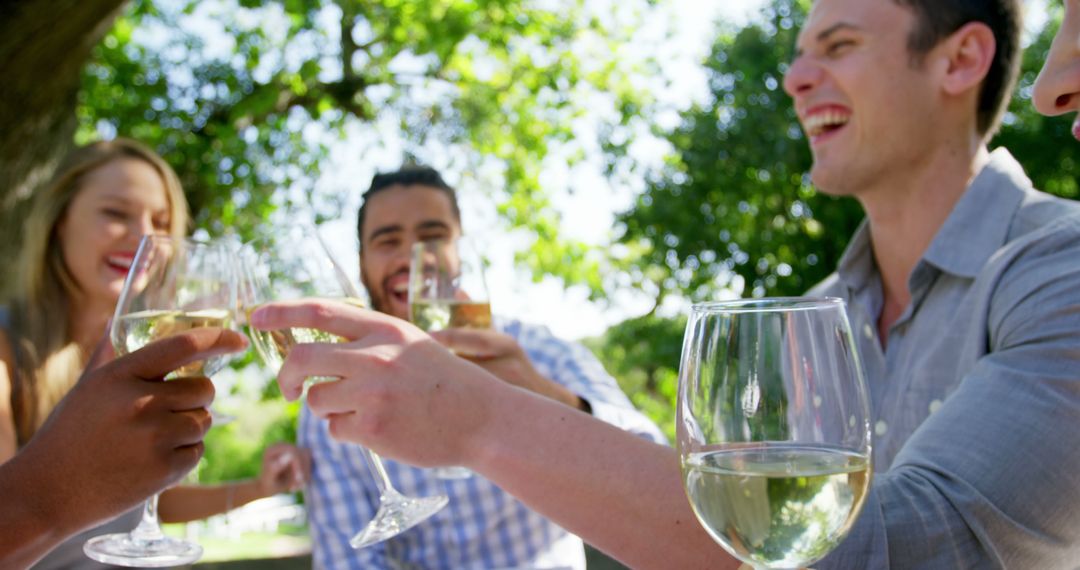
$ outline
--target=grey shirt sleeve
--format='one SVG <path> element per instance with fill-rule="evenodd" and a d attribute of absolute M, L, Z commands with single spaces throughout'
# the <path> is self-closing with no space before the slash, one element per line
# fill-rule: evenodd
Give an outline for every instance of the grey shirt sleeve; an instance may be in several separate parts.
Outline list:
<path fill-rule="evenodd" d="M 813 566 L 819 570 L 847 568 L 1075 568 L 1080 562 L 1080 246 L 1075 223 L 1069 231 L 1043 232 L 1040 239 L 1026 240 L 1012 260 L 1002 261 L 992 285 L 986 317 L 988 349 L 938 411 L 930 416 L 905 443 L 889 471 L 876 476 L 863 512 L 848 538 L 826 559 Z"/>

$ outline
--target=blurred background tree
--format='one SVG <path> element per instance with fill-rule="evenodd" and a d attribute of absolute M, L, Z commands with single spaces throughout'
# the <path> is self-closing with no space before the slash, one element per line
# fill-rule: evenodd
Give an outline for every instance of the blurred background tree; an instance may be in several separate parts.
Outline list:
<path fill-rule="evenodd" d="M 375 3 L 346 0 L 216 0 L 207 2 L 134 0 L 112 24 L 121 0 L 87 0 L 69 8 L 34 0 L 5 5 L 0 27 L 6 34 L 0 54 L 12 86 L 0 100 L 0 127 L 10 134 L 0 148 L 0 216 L 10 222 L 18 219 L 31 193 L 74 142 L 123 133 L 156 148 L 180 173 L 198 226 L 213 235 L 231 231 L 247 237 L 277 210 L 313 209 L 318 221 L 340 214 L 340 197 L 314 191 L 332 145 L 357 134 L 356 125 L 377 126 L 365 136 L 401 137 L 408 145 L 407 154 L 420 154 L 427 143 L 467 148 L 460 170 L 494 162 L 505 185 L 493 195 L 510 224 L 531 230 L 543 255 L 535 259 L 539 272 L 562 263 L 567 256 L 579 260 L 587 246 L 559 239 L 557 218 L 538 179 L 549 146 L 574 139 L 573 119 L 603 103 L 614 123 L 627 122 L 650 101 L 649 93 L 634 88 L 627 76 L 641 69 L 627 69 L 618 54 L 650 10 L 649 0 L 624 1 L 614 12 L 581 0 L 538 3 L 525 0 L 391 0 Z M 0 255 L 17 247 L 19 224 L 5 223 Z"/>

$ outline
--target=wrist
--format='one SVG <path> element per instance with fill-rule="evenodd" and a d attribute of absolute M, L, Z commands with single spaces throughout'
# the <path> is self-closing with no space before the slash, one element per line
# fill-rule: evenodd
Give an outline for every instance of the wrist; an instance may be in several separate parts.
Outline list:
<path fill-rule="evenodd" d="M 0 554 L 7 552 L 13 556 L 2 558 L 18 566 L 28 566 L 46 553 L 65 538 L 91 526 L 98 518 L 92 513 L 80 513 L 76 508 L 67 513 L 62 512 L 64 501 L 56 499 L 57 488 L 54 482 L 49 480 L 47 473 L 40 473 L 33 469 L 34 463 L 18 455 L 0 467 L 0 488 L 4 489 L 3 505 L 0 509 Z"/>
<path fill-rule="evenodd" d="M 253 501 L 271 495 L 265 489 L 261 479 L 257 478 L 231 482 L 226 484 L 225 494 L 226 504 L 226 512 L 228 512 Z"/>
<path fill-rule="evenodd" d="M 549 400 L 547 396 L 498 381 L 481 384 L 477 389 L 471 391 L 473 418 L 477 421 L 472 429 L 464 432 L 465 436 L 461 441 L 461 456 L 454 459 L 456 463 L 482 473 L 485 466 L 493 462 L 498 463 L 504 443 L 501 439 L 506 436 L 507 429 L 513 429 L 517 424 L 510 416 L 514 416 L 514 408 L 519 398 Z"/>

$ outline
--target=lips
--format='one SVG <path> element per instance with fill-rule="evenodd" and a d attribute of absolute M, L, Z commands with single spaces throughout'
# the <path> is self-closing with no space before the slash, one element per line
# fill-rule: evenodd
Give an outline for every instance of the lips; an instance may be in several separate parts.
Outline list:
<path fill-rule="evenodd" d="M 1080 142 L 1080 115 L 1079 113 L 1072 127 L 1072 133 L 1075 138 Z"/>
<path fill-rule="evenodd" d="M 408 300 L 408 271 L 397 273 L 384 280 L 383 287 L 388 297 L 402 304 L 407 304 Z"/>
<path fill-rule="evenodd" d="M 851 111 L 845 107 L 837 105 L 820 105 L 809 109 L 806 113 L 800 114 L 804 129 L 812 144 L 817 144 L 825 140 L 841 130 L 850 122 L 852 115 Z"/>
<path fill-rule="evenodd" d="M 118 273 L 125 275 L 129 272 L 134 258 L 134 254 L 112 254 L 107 256 L 106 255 L 105 263 L 110 269 Z"/>

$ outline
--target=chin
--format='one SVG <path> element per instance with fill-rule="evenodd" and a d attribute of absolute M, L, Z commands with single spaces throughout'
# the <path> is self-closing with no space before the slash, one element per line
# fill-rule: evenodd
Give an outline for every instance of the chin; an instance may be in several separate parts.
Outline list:
<path fill-rule="evenodd" d="M 810 178 L 816 190 L 824 194 L 835 197 L 848 196 L 852 195 L 853 193 L 846 183 L 848 180 L 842 173 L 844 169 L 831 168 L 821 166 L 816 161 L 810 172 Z"/>

